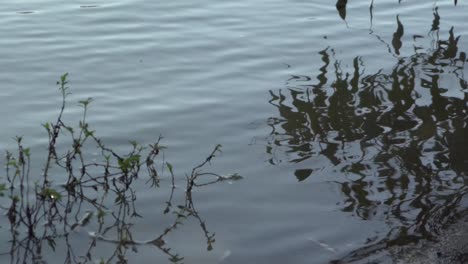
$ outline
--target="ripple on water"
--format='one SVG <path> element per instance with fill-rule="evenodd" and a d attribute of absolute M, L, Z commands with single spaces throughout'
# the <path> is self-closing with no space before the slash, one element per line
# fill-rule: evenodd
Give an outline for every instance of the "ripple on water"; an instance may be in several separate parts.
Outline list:
<path fill-rule="evenodd" d="M 345 20 L 330 1 L 301 1 L 263 0 L 226 2 L 209 0 L 195 1 L 89 1 L 67 2 L 51 0 L 39 0 L 26 3 L 7 3 L 2 6 L 0 48 L 1 70 L 0 108 L 4 114 L 0 118 L 6 129 L 0 130 L 0 146 L 11 146 L 11 136 L 23 134 L 36 154 L 44 149 L 47 141 L 39 124 L 54 118 L 60 102 L 54 81 L 64 72 L 70 72 L 71 96 L 67 118 L 78 118 L 81 110 L 74 103 L 83 98 L 94 97 L 89 120 L 106 143 L 123 150 L 129 138 L 148 144 L 161 134 L 168 148 L 166 155 L 181 177 L 218 143 L 223 145 L 223 152 L 210 168 L 224 173 L 237 171 L 246 178 L 242 181 L 207 187 L 196 194 L 199 208 L 211 230 L 217 233 L 214 255 L 197 249 L 205 247 L 195 241 L 203 236 L 189 227 L 176 236 L 178 245 L 194 259 L 216 262 L 221 257 L 225 263 L 302 263 L 307 260 L 323 263 L 332 259 L 353 260 L 366 258 L 372 252 L 393 243 L 408 243 L 434 234 L 461 208 L 456 202 L 464 193 L 462 183 L 467 173 L 467 157 L 462 147 L 466 141 L 466 54 L 467 50 L 466 3 L 416 1 L 399 3 L 395 0 L 375 1 L 371 11 L 368 1 L 354 1 L 347 4 Z M 138 232 L 142 236 L 159 215 L 152 212 L 152 202 L 162 197 L 144 191 L 141 210 L 149 212 Z M 151 251 L 140 254 L 144 260 L 152 259 Z"/>

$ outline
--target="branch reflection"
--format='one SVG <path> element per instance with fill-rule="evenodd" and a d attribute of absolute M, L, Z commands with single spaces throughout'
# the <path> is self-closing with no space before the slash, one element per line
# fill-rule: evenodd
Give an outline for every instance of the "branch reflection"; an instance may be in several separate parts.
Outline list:
<path fill-rule="evenodd" d="M 293 173 L 299 181 L 329 172 L 343 176 L 329 179 L 340 185 L 345 198 L 340 205 L 341 209 L 365 220 L 379 218 L 390 224 L 390 231 L 384 240 L 369 242 L 369 247 L 352 253 L 344 259 L 343 264 L 387 246 L 405 244 L 423 239 L 431 239 L 452 216 L 456 215 L 460 200 L 467 192 L 468 154 L 465 150 L 468 132 L 468 87 L 463 75 L 467 54 L 458 50 L 459 38 L 452 27 L 446 40 L 435 39 L 435 46 L 430 50 L 417 49 L 413 56 L 401 57 L 389 74 L 381 70 L 371 74 L 365 72 L 365 61 L 360 57 L 354 57 L 351 70 L 347 72 L 343 69 L 342 62 L 336 59 L 332 48 L 328 47 L 319 52 L 323 64 L 314 82 L 310 76 L 292 76 L 286 89 L 271 91 L 269 103 L 277 109 L 279 115 L 268 119 L 272 132 L 264 140 L 270 163 L 277 164 L 282 162 L 299 163 L 301 168 Z M 392 43 L 396 55 L 402 45 L 403 25 L 397 15 L 397 27 Z M 439 18 L 436 7 L 431 32 L 439 31 Z"/>

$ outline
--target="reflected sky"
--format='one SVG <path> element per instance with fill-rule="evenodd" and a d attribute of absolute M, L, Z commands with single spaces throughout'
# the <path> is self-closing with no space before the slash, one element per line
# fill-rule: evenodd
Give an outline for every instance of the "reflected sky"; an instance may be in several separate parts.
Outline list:
<path fill-rule="evenodd" d="M 466 156 L 462 149 L 466 125 L 466 53 L 467 47 L 466 2 L 442 1 L 385 1 L 269 0 L 227 2 L 210 0 L 152 1 L 124 0 L 113 3 L 103 0 L 74 2 L 53 0 L 37 0 L 23 3 L 5 3 L 2 9 L 2 35 L 0 52 L 2 59 L 0 106 L 3 112 L 0 144 L 2 149 L 12 149 L 11 136 L 22 134 L 37 160 L 33 163 L 39 171 L 47 138 L 39 124 L 55 118 L 57 93 L 53 82 L 59 73 L 70 72 L 72 94 L 67 119 L 74 120 L 82 111 L 74 103 L 92 96 L 96 103 L 90 110 L 90 119 L 105 143 L 122 151 L 130 138 L 148 144 L 162 133 L 168 156 L 182 182 L 202 152 L 216 143 L 223 144 L 223 153 L 214 165 L 219 172 L 238 172 L 246 178 L 238 183 L 210 186 L 196 193 L 197 206 L 211 231 L 216 233 L 216 243 L 209 253 L 197 221 L 189 221 L 169 237 L 167 244 L 190 263 L 251 263 L 302 263 L 308 257 L 319 263 L 342 257 L 343 262 L 390 245 L 432 237 L 442 224 L 458 210 L 466 171 Z M 170 187 L 153 192 L 142 185 L 138 189 L 138 209 L 144 217 L 130 220 L 132 236 L 138 241 L 148 241 L 170 224 L 162 214 Z M 122 250 L 130 260 L 143 262 L 157 258 L 163 263 L 169 258 L 159 249 L 143 245 Z M 71 235 L 73 248 L 82 253 L 90 240 L 86 230 L 96 230 L 98 226 L 88 226 Z M 116 243 L 100 241 L 92 253 L 96 260 L 116 251 Z M 8 245 L 9 229 L 2 225 L 1 244 Z M 120 234 L 117 225 L 105 238 L 112 239 Z M 62 247 L 49 256 L 58 263 Z M 370 247 L 345 255 L 350 251 L 363 246 Z M 129 231 L 121 224 L 122 235 Z M 0 259 L 8 262 L 8 256 L 1 255 Z M 443 211 L 443 205 L 454 210 Z"/>

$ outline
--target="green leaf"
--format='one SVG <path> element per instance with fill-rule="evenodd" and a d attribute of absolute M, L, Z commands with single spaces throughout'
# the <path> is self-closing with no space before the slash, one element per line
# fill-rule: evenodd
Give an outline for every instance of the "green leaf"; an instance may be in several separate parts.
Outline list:
<path fill-rule="evenodd" d="M 7 189 L 5 184 L 0 184 L 0 197 L 3 197 L 4 195 L 4 193 Z"/>
<path fill-rule="evenodd" d="M 24 154 L 29 157 L 30 155 L 30 148 L 27 148 L 23 149 Z"/>
<path fill-rule="evenodd" d="M 46 188 L 42 190 L 41 195 L 45 197 L 49 198 L 53 200 L 57 200 L 57 201 L 61 199 L 62 197 L 62 195 L 54 189 L 50 188 Z"/>
<path fill-rule="evenodd" d="M 125 159 L 120 159 L 118 162 L 119 165 L 121 169 L 125 172 L 132 167 L 138 164 L 139 164 L 140 159 L 140 155 L 133 155 Z"/>
<path fill-rule="evenodd" d="M 65 127 L 69 132 L 73 134 L 74 133 L 74 129 L 73 128 L 69 126 L 65 126 Z"/>
<path fill-rule="evenodd" d="M 173 166 L 168 162 L 166 162 L 166 165 L 171 174 L 173 174 Z"/>
<path fill-rule="evenodd" d="M 63 85 L 67 83 L 67 81 L 68 73 L 63 74 L 60 78 L 61 84 L 63 84 Z"/>
<path fill-rule="evenodd" d="M 80 100 L 79 103 L 81 106 L 86 107 L 94 100 L 90 97 L 89 97 L 85 100 Z"/>
<path fill-rule="evenodd" d="M 47 123 L 42 124 L 42 125 L 48 132 L 50 129 L 50 124 L 46 122 Z"/>
<path fill-rule="evenodd" d="M 94 132 L 96 131 L 90 131 L 86 129 L 85 131 L 84 129 L 84 133 L 86 137 L 94 136 Z"/>

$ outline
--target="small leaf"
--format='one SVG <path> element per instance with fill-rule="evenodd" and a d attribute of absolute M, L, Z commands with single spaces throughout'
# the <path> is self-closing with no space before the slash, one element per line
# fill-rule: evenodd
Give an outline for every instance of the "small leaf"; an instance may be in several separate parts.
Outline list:
<path fill-rule="evenodd" d="M 61 199 L 62 197 L 62 195 L 54 189 L 50 188 L 46 188 L 42 190 L 41 194 L 45 197 L 49 198 L 53 200 L 57 200 L 57 201 Z"/>
<path fill-rule="evenodd" d="M 4 195 L 4 193 L 7 189 L 5 184 L 0 184 L 0 197 L 3 197 Z"/>
<path fill-rule="evenodd" d="M 86 129 L 87 130 L 84 130 L 85 135 L 86 137 L 90 137 L 91 135 L 91 137 L 94 136 L 94 132 L 96 131 L 90 131 Z"/>
<path fill-rule="evenodd" d="M 69 126 L 65 126 L 65 127 L 69 132 L 73 134 L 74 133 L 74 129 L 73 128 Z"/>
<path fill-rule="evenodd" d="M 30 155 L 30 148 L 27 148 L 23 149 L 24 154 L 29 157 Z"/>
<path fill-rule="evenodd" d="M 45 129 L 49 131 L 50 130 L 50 126 L 49 123 L 45 122 L 47 123 L 42 124 L 42 125 Z"/>
<path fill-rule="evenodd" d="M 166 162 L 166 165 L 171 174 L 173 174 L 173 166 L 168 162 Z"/>
<path fill-rule="evenodd" d="M 90 97 L 89 97 L 85 100 L 80 100 L 79 103 L 81 106 L 86 107 L 91 103 L 93 99 Z"/>
<path fill-rule="evenodd" d="M 66 73 L 64 74 L 60 77 L 61 81 L 62 84 L 66 84 L 67 83 L 66 79 L 67 81 L 68 73 Z"/>

